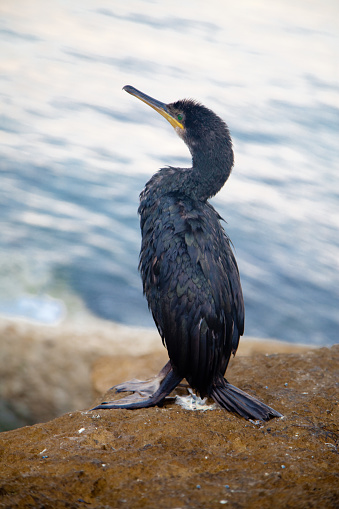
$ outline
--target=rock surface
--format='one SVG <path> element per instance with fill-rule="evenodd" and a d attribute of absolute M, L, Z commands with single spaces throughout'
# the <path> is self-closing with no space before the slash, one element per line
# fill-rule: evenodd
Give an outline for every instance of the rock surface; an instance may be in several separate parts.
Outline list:
<path fill-rule="evenodd" d="M 265 424 L 248 422 L 219 409 L 204 412 L 184 410 L 171 398 L 163 407 L 131 411 L 125 410 L 75 411 L 49 422 L 6 432 L 0 433 L 0 507 L 13 508 L 139 508 L 219 508 L 224 506 L 235 508 L 339 508 L 339 429 L 338 386 L 339 344 L 329 348 L 316 349 L 305 353 L 256 354 L 235 358 L 227 375 L 231 382 L 250 393 L 254 394 L 284 414 L 283 419 L 275 419 Z M 95 391 L 130 377 L 151 374 L 160 359 L 158 353 L 144 357 L 139 367 L 133 358 L 121 356 L 97 360 L 93 373 Z M 150 367 L 151 373 L 144 372 L 146 363 Z M 109 392 L 103 399 L 111 398 Z"/>
<path fill-rule="evenodd" d="M 146 352 L 163 350 L 157 331 L 133 328 L 95 319 L 66 323 L 56 327 L 40 326 L 23 322 L 0 319 L 0 431 L 6 430 L 25 425 L 49 420 L 59 416 L 66 412 L 92 405 L 94 394 L 91 381 L 92 364 L 99 358 L 105 355 L 118 355 L 127 357 L 144 355 Z"/>

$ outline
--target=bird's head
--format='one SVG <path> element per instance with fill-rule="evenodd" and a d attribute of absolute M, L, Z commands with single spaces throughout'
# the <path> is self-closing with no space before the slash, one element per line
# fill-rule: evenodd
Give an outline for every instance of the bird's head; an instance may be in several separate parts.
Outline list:
<path fill-rule="evenodd" d="M 193 165 L 192 172 L 185 172 L 185 177 L 190 180 L 186 184 L 186 191 L 202 199 L 206 199 L 217 193 L 226 181 L 231 171 L 234 161 L 231 138 L 226 123 L 211 110 L 191 99 L 186 99 L 167 104 L 160 102 L 130 86 L 125 86 L 124 90 L 146 103 L 167 119 L 186 144 L 191 152 Z"/>
<path fill-rule="evenodd" d="M 230 141 L 228 129 L 224 121 L 211 110 L 191 99 L 186 99 L 167 104 L 157 100 L 143 93 L 131 86 L 125 86 L 123 89 L 149 105 L 164 117 L 174 128 L 176 132 L 185 142 L 193 155 L 199 147 L 203 150 L 206 150 L 206 145 L 214 144 L 226 138 Z"/>

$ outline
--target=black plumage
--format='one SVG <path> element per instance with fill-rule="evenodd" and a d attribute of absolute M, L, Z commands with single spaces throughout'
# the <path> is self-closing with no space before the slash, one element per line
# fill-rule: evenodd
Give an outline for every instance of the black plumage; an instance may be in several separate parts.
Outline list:
<path fill-rule="evenodd" d="M 139 267 L 143 283 L 143 289 L 155 322 L 169 355 L 169 362 L 153 380 L 144 382 L 138 381 L 127 382 L 116 387 L 117 391 L 130 391 L 134 394 L 116 401 L 104 403 L 95 408 L 142 408 L 160 403 L 183 378 L 202 396 L 210 396 L 223 407 L 246 418 L 267 420 L 282 415 L 271 408 L 228 383 L 224 377 L 231 355 L 236 353 L 240 337 L 244 331 L 244 304 L 238 268 L 228 237 L 221 224 L 221 217 L 207 200 L 219 191 L 230 175 L 234 161 L 231 139 L 227 125 L 214 112 L 192 100 L 183 100 L 165 105 L 127 85 L 125 90 L 153 107 L 170 122 L 189 148 L 192 156 L 192 168 L 162 168 L 148 181 L 140 196 L 139 210 L 142 239 Z"/>

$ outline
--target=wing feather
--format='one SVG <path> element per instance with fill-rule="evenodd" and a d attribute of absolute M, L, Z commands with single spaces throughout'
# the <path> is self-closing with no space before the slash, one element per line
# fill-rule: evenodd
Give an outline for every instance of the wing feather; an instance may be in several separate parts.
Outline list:
<path fill-rule="evenodd" d="M 227 236 L 220 223 L 220 217 L 209 203 L 195 202 L 186 197 L 179 198 L 168 195 L 158 198 L 151 206 L 141 209 L 142 243 L 139 267 L 142 275 L 144 292 L 158 329 L 168 350 L 172 365 L 195 388 L 203 394 L 217 373 L 224 375 L 231 353 L 235 353 L 244 327 L 244 308 L 241 287 L 237 265 Z M 161 217 L 161 221 L 155 218 Z"/>

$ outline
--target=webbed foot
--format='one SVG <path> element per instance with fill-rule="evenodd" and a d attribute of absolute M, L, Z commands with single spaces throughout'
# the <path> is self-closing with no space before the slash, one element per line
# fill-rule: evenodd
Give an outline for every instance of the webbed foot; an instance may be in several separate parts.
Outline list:
<path fill-rule="evenodd" d="M 102 403 L 91 410 L 106 409 L 119 409 L 117 408 L 131 409 L 144 408 L 154 406 L 158 404 L 165 399 L 176 386 L 181 382 L 182 378 L 173 371 L 173 370 L 169 361 L 160 372 L 153 378 L 147 381 L 142 381 L 135 379 L 129 381 L 115 386 L 116 391 L 121 392 L 130 391 L 134 393 L 121 399 Z"/>
<path fill-rule="evenodd" d="M 133 379 L 129 381 L 124 382 L 111 388 L 116 390 L 117 393 L 124 392 L 130 392 L 137 393 L 141 396 L 149 397 L 156 393 L 165 377 L 171 370 L 171 365 L 169 361 L 162 369 L 158 374 L 149 379 L 145 381 L 137 379 Z"/>

